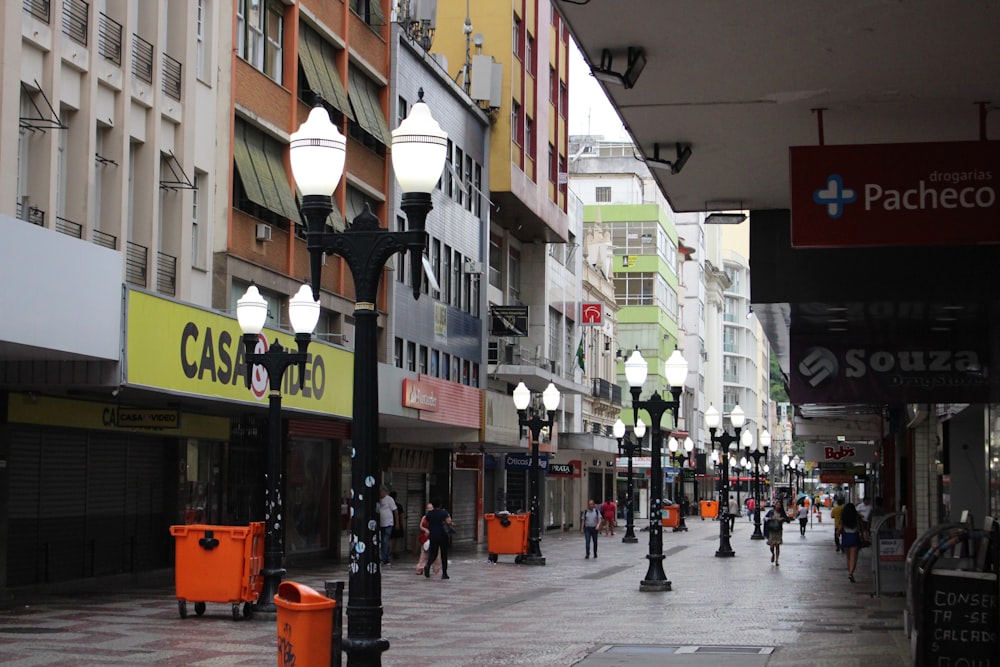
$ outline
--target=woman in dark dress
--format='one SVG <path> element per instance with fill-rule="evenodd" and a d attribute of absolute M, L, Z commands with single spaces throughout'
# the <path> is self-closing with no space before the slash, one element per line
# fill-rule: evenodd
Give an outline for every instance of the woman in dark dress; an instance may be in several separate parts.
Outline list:
<path fill-rule="evenodd" d="M 840 521 L 838 531 L 840 535 L 840 545 L 847 558 L 847 567 L 850 581 L 855 582 L 854 572 L 856 568 L 860 544 L 860 518 L 856 506 L 852 503 L 846 503 L 840 516 Z"/>

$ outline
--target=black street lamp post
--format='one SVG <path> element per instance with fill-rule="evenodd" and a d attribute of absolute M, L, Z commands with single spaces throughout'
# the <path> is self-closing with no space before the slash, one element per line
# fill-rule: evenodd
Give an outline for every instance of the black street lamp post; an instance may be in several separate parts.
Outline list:
<path fill-rule="evenodd" d="M 628 461 L 627 474 L 626 523 L 626 532 L 622 539 L 622 543 L 637 543 L 638 539 L 634 532 L 634 492 L 633 469 L 633 457 L 641 454 L 642 444 L 642 439 L 645 434 L 646 428 L 641 419 L 637 419 L 634 427 L 635 441 L 625 438 L 626 428 L 624 423 L 618 418 L 613 427 L 613 433 L 618 442 L 619 455 L 627 457 Z"/>
<path fill-rule="evenodd" d="M 528 549 L 527 553 L 519 562 L 530 565 L 545 565 L 546 561 L 540 550 L 541 532 L 541 509 L 539 500 L 541 467 L 539 460 L 539 445 L 542 428 L 552 429 L 554 416 L 561 394 L 551 381 L 548 386 L 542 393 L 543 404 L 547 413 L 547 419 L 543 419 L 536 414 L 528 416 L 527 409 L 531 399 L 530 391 L 522 381 L 513 389 L 513 400 L 518 413 L 519 429 L 527 428 L 531 436 L 531 474 L 529 478 L 529 487 L 530 503 Z"/>
<path fill-rule="evenodd" d="M 730 421 L 734 428 L 735 435 L 731 435 L 723 429 L 722 435 L 717 437 L 716 433 L 720 420 L 720 416 L 717 410 L 711 404 L 704 417 L 705 424 L 709 429 L 712 446 L 719 445 L 722 465 L 722 478 L 720 494 L 720 542 L 719 547 L 715 554 L 716 557 L 734 557 L 735 553 L 730 545 L 729 519 L 728 514 L 729 482 L 728 472 L 730 449 L 735 451 L 736 443 L 740 441 L 740 436 L 745 417 L 742 409 L 737 404 L 730 414 Z"/>
<path fill-rule="evenodd" d="M 684 462 L 689 460 L 690 454 L 694 447 L 693 442 L 690 437 L 686 437 L 683 444 L 683 453 L 681 450 L 681 444 L 677 441 L 675 437 L 671 436 L 668 441 L 668 448 L 671 460 L 678 469 L 677 478 L 678 482 L 675 482 L 675 496 L 674 501 L 677 505 L 679 516 L 679 524 L 673 528 L 673 532 L 687 531 L 684 508 L 684 504 L 680 499 L 683 495 L 683 476 Z"/>
<path fill-rule="evenodd" d="M 640 408 L 647 412 L 651 421 L 651 465 L 649 531 L 648 569 L 644 580 L 640 582 L 640 591 L 671 591 L 671 583 L 666 577 L 663 567 L 662 529 L 663 479 L 661 452 L 662 437 L 661 418 L 668 409 L 672 412 L 673 424 L 676 428 L 681 395 L 688 370 L 688 364 L 679 351 L 675 350 L 665 365 L 665 374 L 673 397 L 672 401 L 664 400 L 656 390 L 650 398 L 644 401 L 638 398 L 648 373 L 648 366 L 637 348 L 625 363 L 625 372 L 632 397 L 633 421 L 637 422 Z"/>
<path fill-rule="evenodd" d="M 341 257 L 351 272 L 355 291 L 355 349 L 354 353 L 350 536 L 349 547 L 347 620 L 348 630 L 343 645 L 349 667 L 381 666 L 381 655 L 390 645 L 381 635 L 382 606 L 377 505 L 381 466 L 378 459 L 379 422 L 377 297 L 385 264 L 394 254 L 410 251 L 413 298 L 419 298 L 422 278 L 421 259 L 427 244 L 426 218 L 432 208 L 431 195 L 443 169 L 447 148 L 447 135 L 433 119 L 420 91 L 420 100 L 412 106 L 409 116 L 392 133 L 391 155 L 394 173 L 403 193 L 401 207 L 409 221 L 407 231 L 387 231 L 369 209 L 359 215 L 341 232 L 327 231 L 326 222 L 334 207 L 332 196 L 344 173 L 346 139 L 330 121 L 328 111 L 318 102 L 298 131 L 291 135 L 290 163 L 301 196 L 301 209 L 307 223 L 307 247 L 310 257 L 313 296 L 319 300 L 323 255 L 335 254 Z"/>
<path fill-rule="evenodd" d="M 754 531 L 750 538 L 754 540 L 760 540 L 764 539 L 761 528 L 760 511 L 760 459 L 766 459 L 771 439 L 769 432 L 765 429 L 760 435 L 758 443 L 752 447 L 745 447 L 745 455 L 752 460 L 753 465 Z"/>
<path fill-rule="evenodd" d="M 263 580 L 262 590 L 254 609 L 258 611 L 272 613 L 276 611 L 274 597 L 286 571 L 283 567 L 284 544 L 283 521 L 281 387 L 283 375 L 290 366 L 297 365 L 299 369 L 298 379 L 301 390 L 304 384 L 307 349 L 320 314 L 319 303 L 313 299 L 308 286 L 304 285 L 289 302 L 289 315 L 295 334 L 297 352 L 286 351 L 277 339 L 269 347 L 261 335 L 267 316 L 267 304 L 256 286 L 252 284 L 237 302 L 237 317 L 241 330 L 247 369 L 246 386 L 263 393 L 265 383 L 269 386 L 268 443 L 266 452 L 265 529 Z M 254 366 L 263 366 L 264 375 L 257 375 Z"/>

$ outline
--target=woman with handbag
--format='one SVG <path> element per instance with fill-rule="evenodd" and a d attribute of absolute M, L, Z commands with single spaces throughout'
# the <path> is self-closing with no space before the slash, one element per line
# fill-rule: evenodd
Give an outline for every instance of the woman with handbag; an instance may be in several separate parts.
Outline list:
<path fill-rule="evenodd" d="M 429 547 L 430 547 L 429 538 L 430 533 L 426 516 L 422 516 L 420 523 L 420 534 L 418 538 L 418 546 L 419 558 L 416 570 L 417 575 L 423 574 L 425 568 L 429 568 L 433 570 L 436 575 L 440 570 L 440 558 L 431 564 L 428 563 Z M 428 503 L 426 507 L 426 511 L 430 511 L 434 509 L 433 505 Z"/>
<path fill-rule="evenodd" d="M 448 553 L 453 522 L 451 517 L 447 510 L 438 507 L 439 503 L 429 503 L 430 508 L 425 515 L 428 527 L 429 545 L 428 562 L 434 563 L 440 553 L 441 563 L 442 579 L 449 579 L 448 570 Z M 425 567 L 423 573 L 425 577 L 430 578 L 430 567 Z"/>
<path fill-rule="evenodd" d="M 765 527 L 766 540 L 771 552 L 771 561 L 775 566 L 779 566 L 780 552 L 780 547 L 783 541 L 783 527 L 784 523 L 790 522 L 791 518 L 786 513 L 783 504 L 780 500 L 775 503 L 773 508 L 769 510 L 766 516 Z"/>
<path fill-rule="evenodd" d="M 846 554 L 848 574 L 850 583 L 855 581 L 854 573 L 856 568 L 861 539 L 862 522 L 857 509 L 853 503 L 846 503 L 840 515 L 839 527 L 836 529 L 840 536 L 840 548 Z"/>

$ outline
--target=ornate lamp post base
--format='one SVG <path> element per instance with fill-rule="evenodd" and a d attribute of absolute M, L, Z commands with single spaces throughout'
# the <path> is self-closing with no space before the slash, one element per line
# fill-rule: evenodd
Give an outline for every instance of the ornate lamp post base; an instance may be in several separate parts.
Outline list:
<path fill-rule="evenodd" d="M 623 543 L 631 544 L 638 543 L 638 538 L 634 535 L 630 535 L 626 534 L 622 539 Z"/>
<path fill-rule="evenodd" d="M 640 582 L 639 588 L 640 592 L 666 592 L 672 590 L 672 583 L 666 578 L 663 567 L 663 561 L 666 557 L 662 554 L 648 554 L 649 566 L 645 579 Z"/>
<path fill-rule="evenodd" d="M 543 566 L 546 564 L 546 560 L 544 556 L 528 554 L 521 558 L 520 564 L 531 565 L 538 565 Z"/>

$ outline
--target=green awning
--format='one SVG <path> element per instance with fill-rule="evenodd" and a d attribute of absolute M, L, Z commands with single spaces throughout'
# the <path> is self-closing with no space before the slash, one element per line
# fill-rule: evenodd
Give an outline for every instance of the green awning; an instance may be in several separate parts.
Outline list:
<path fill-rule="evenodd" d="M 355 67 L 351 67 L 349 71 L 349 98 L 356 117 L 356 122 L 367 132 L 387 146 L 391 145 L 391 136 L 378 97 L 378 90 L 374 82 Z"/>
<path fill-rule="evenodd" d="M 237 119 L 234 135 L 234 155 L 238 171 L 248 197 L 253 202 L 277 214 L 295 222 L 300 222 L 298 211 L 281 158 L 281 145 L 257 129 Z"/>
<path fill-rule="evenodd" d="M 313 29 L 303 25 L 300 35 L 299 48 L 299 59 L 310 87 L 315 92 L 321 94 L 326 102 L 353 120 L 354 116 L 344 87 L 334 65 L 335 59 L 334 47 L 327 42 Z"/>

